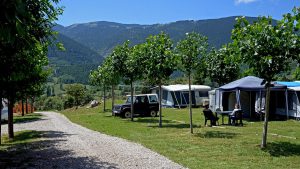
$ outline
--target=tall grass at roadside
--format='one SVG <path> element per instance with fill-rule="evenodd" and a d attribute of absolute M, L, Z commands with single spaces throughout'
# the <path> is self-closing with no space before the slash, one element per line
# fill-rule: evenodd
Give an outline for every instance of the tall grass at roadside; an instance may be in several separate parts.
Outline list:
<path fill-rule="evenodd" d="M 223 125 L 215 127 L 208 127 L 204 126 L 204 118 L 201 108 L 193 108 L 193 114 L 194 134 L 190 134 L 189 125 L 189 116 L 188 109 L 175 109 L 169 108 L 163 109 L 163 128 L 158 128 L 158 118 L 144 117 L 140 117 L 134 118 L 134 123 L 129 120 L 111 116 L 111 111 L 103 112 L 103 103 L 100 106 L 89 109 L 83 108 L 66 110 L 62 112 L 65 115 L 72 121 L 86 127 L 106 134 L 123 138 L 139 143 L 155 151 L 188 168 L 264 168 L 268 169 L 285 168 L 300 168 L 300 122 L 292 120 L 284 121 L 271 121 L 269 124 L 268 148 L 262 151 L 259 147 L 261 140 L 263 122 L 257 121 L 253 122 L 244 120 L 244 127 L 239 127 Z M 106 105 L 107 109 L 111 108 L 109 100 Z"/>

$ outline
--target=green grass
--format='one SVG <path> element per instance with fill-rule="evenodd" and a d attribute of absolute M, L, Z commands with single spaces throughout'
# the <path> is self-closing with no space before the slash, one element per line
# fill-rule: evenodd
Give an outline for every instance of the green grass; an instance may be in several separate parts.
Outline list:
<path fill-rule="evenodd" d="M 292 120 L 286 121 L 272 121 L 269 123 L 268 140 L 268 148 L 262 151 L 259 146 L 261 141 L 263 122 L 254 122 L 244 121 L 244 127 L 238 127 L 232 126 L 204 127 L 204 119 L 201 108 L 193 109 L 193 114 L 194 134 L 190 134 L 188 109 L 163 109 L 163 128 L 158 128 L 158 118 L 135 118 L 133 123 L 128 119 L 122 119 L 118 117 L 112 117 L 110 112 L 103 113 L 102 106 L 91 109 L 80 108 L 76 110 L 68 110 L 61 112 L 65 115 L 72 121 L 86 127 L 96 131 L 123 138 L 139 143 L 157 152 L 186 167 L 191 168 L 264 168 L 268 169 L 285 168 L 300 168 L 300 122 Z M 107 108 L 111 107 L 108 101 Z"/>
<path fill-rule="evenodd" d="M 7 135 L 6 134 L 1 137 L 2 141 L 0 142 L 2 143 L 0 147 L 0 151 L 6 150 L 11 147 L 21 145 L 23 145 L 37 141 L 38 141 L 41 136 L 41 132 L 37 131 L 29 130 L 24 130 L 26 131 L 15 132 L 14 135 L 14 140 L 12 141 L 9 140 Z"/>

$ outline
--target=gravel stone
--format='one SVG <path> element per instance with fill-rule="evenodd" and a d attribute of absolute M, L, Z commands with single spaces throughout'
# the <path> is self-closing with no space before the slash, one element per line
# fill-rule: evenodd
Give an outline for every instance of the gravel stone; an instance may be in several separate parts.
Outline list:
<path fill-rule="evenodd" d="M 35 159 L 30 161 L 23 168 L 70 168 L 74 169 L 78 168 L 92 168 L 115 169 L 119 168 L 142 169 L 180 169 L 184 167 L 153 151 L 140 145 L 121 138 L 111 136 L 82 127 L 69 121 L 64 115 L 53 112 L 36 112 L 43 115 L 40 120 L 14 124 L 14 131 L 31 130 L 42 131 L 43 135 L 42 140 L 34 144 L 34 148 L 26 149 L 26 159 Z M 2 126 L 2 130 L 3 134 L 7 133 L 7 124 Z"/>

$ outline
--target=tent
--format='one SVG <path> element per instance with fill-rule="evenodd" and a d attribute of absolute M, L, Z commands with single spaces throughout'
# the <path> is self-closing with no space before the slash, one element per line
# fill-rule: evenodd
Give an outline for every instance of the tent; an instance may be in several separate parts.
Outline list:
<path fill-rule="evenodd" d="M 227 84 L 220 87 L 215 92 L 215 104 L 214 109 L 219 108 L 222 110 L 233 110 L 235 103 L 239 104 L 242 109 L 243 109 L 245 117 L 255 117 L 256 113 L 264 109 L 265 105 L 265 89 L 263 84 L 262 86 L 263 79 L 257 77 L 251 76 L 246 77 L 242 78 Z M 287 85 L 279 83 L 274 83 L 274 85 L 271 89 L 270 114 L 271 116 L 275 116 L 275 114 L 282 115 L 290 116 L 288 108 L 288 89 Z"/>
<path fill-rule="evenodd" d="M 188 106 L 189 102 L 189 87 L 190 86 L 186 85 L 177 84 L 175 85 L 162 86 L 162 106 L 167 107 L 177 107 L 179 108 Z M 203 85 L 191 85 L 192 95 L 192 105 L 195 107 L 202 105 L 202 102 L 206 99 L 208 99 L 208 93 L 211 89 L 211 87 Z M 155 93 L 159 95 L 159 91 L 158 87 L 154 87 L 156 88 L 152 88 L 152 93 Z"/>
<path fill-rule="evenodd" d="M 296 82 L 298 81 L 294 82 L 277 82 L 275 83 L 283 84 L 287 85 L 288 91 L 288 116 L 293 117 L 294 117 L 299 120 L 300 118 L 300 86 L 300 82 Z"/>

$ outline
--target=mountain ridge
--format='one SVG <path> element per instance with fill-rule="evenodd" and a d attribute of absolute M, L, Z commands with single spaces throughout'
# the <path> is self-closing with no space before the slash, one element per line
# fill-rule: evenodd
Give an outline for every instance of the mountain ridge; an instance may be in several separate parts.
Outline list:
<path fill-rule="evenodd" d="M 165 24 L 139 25 L 141 24 L 124 24 L 113 22 L 103 21 L 91 22 L 79 24 L 73 24 L 69 26 L 65 27 L 60 26 L 54 28 L 59 32 L 82 44 L 84 44 L 101 55 L 103 56 L 107 56 L 115 46 L 123 43 L 124 41 L 129 40 L 131 41 L 133 46 L 134 45 L 139 43 L 143 43 L 148 36 L 157 34 L 163 31 L 169 34 L 171 38 L 175 43 L 184 37 L 186 32 L 190 32 L 194 31 L 208 37 L 209 44 L 213 46 L 218 48 L 224 44 L 230 42 L 230 38 L 231 32 L 235 23 L 236 23 L 235 18 L 239 16 L 230 16 L 232 17 L 220 18 L 216 19 L 198 20 L 185 20 L 177 21 Z M 255 20 L 258 18 L 252 17 L 245 17 L 251 21 Z"/>
<path fill-rule="evenodd" d="M 145 42 L 145 39 L 150 35 L 155 35 L 163 31 L 167 33 L 173 41 L 175 46 L 178 41 L 184 38 L 187 32 L 196 32 L 208 37 L 208 41 L 211 47 L 218 48 L 227 43 L 231 42 L 230 35 L 238 16 L 232 16 L 230 17 L 201 20 L 183 20 L 162 24 L 152 24 L 148 25 L 138 24 L 124 24 L 115 22 L 103 21 L 98 21 L 78 24 L 74 24 L 65 27 L 61 25 L 54 26 L 54 30 L 58 32 L 67 47 L 67 54 L 61 54 L 62 58 L 56 57 L 57 60 L 50 62 L 54 65 L 63 60 L 67 60 L 67 65 L 83 65 L 91 63 L 96 64 L 100 65 L 103 59 L 110 54 L 114 47 L 123 43 L 127 40 L 131 40 L 131 45 L 134 45 Z M 257 20 L 257 17 L 245 17 L 250 22 Z M 78 63 L 75 58 L 72 61 L 68 55 L 75 57 L 82 61 Z M 82 81 L 87 82 L 88 77 Z M 73 77 L 72 71 L 68 71 Z M 87 69 L 84 74 L 87 76 Z M 96 66 L 88 66 L 92 68 Z"/>

